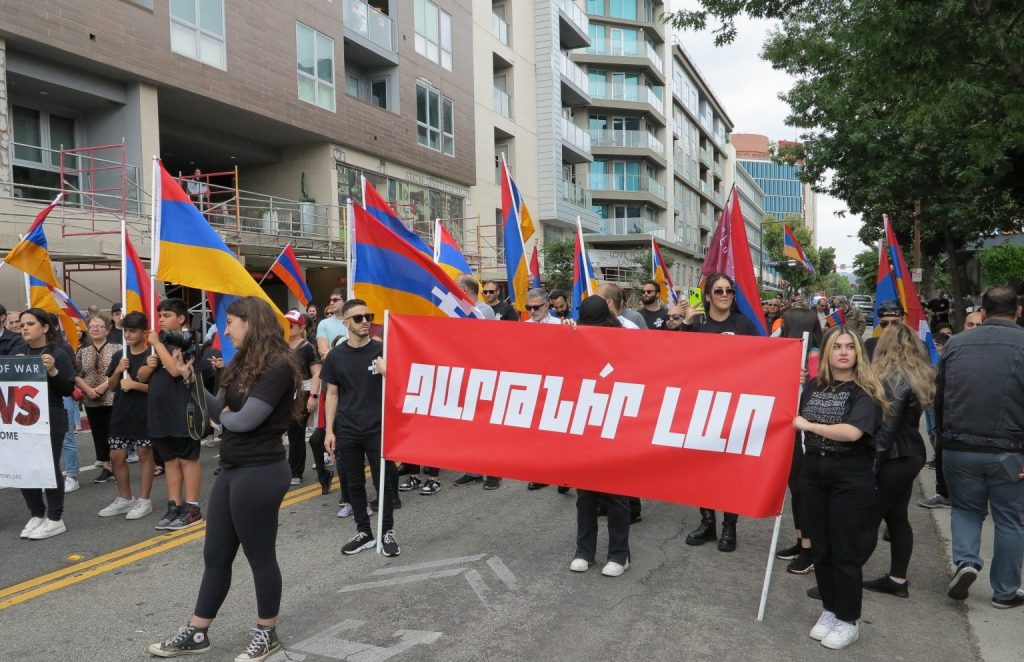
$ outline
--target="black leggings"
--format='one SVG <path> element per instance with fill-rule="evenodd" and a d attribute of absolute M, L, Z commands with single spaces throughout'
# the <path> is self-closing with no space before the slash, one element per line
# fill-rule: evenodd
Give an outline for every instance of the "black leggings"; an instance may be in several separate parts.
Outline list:
<path fill-rule="evenodd" d="M 912 494 L 914 481 L 924 464 L 924 456 L 884 460 L 881 464 L 877 476 L 877 491 L 870 536 L 865 558 L 869 558 L 877 544 L 879 523 L 884 520 L 889 530 L 891 553 L 890 577 L 906 578 L 913 547 L 913 531 L 908 518 L 908 507 Z"/>
<path fill-rule="evenodd" d="M 94 406 L 85 408 L 94 444 L 96 459 L 105 463 L 109 462 L 110 458 L 109 436 L 109 432 L 112 414 L 112 406 Z"/>
<path fill-rule="evenodd" d="M 49 407 L 51 453 L 53 458 L 56 487 L 44 489 L 20 489 L 23 497 L 33 517 L 46 517 L 54 522 L 62 519 L 64 504 L 64 478 L 61 473 L 60 462 L 64 436 L 68 428 L 68 418 L 66 410 L 61 406 Z M 43 496 L 45 492 L 45 503 Z"/>
<path fill-rule="evenodd" d="M 803 518 L 802 514 L 803 508 L 803 502 L 802 493 L 800 487 L 800 478 L 804 455 L 801 432 L 797 431 L 795 435 L 794 447 L 788 483 L 791 495 L 791 506 L 793 513 L 794 528 L 800 531 L 803 537 L 807 537 L 802 525 Z"/>
<path fill-rule="evenodd" d="M 270 464 L 224 468 L 214 481 L 208 501 L 206 536 L 204 547 L 204 571 L 194 614 L 201 618 L 214 619 L 231 587 L 232 565 L 240 543 L 252 570 L 256 594 L 258 618 L 263 619 L 275 618 L 279 612 L 282 589 L 282 581 L 276 553 L 279 508 L 290 484 L 290 469 L 285 459 Z"/>

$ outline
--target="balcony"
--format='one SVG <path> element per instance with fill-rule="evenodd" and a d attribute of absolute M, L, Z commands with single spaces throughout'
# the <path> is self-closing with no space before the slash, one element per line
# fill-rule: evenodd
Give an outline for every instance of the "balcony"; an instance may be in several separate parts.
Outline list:
<path fill-rule="evenodd" d="M 716 178 L 721 180 L 723 177 L 723 169 L 720 163 L 715 162 L 713 169 L 714 175 Z"/>
<path fill-rule="evenodd" d="M 589 79 L 585 72 L 563 52 L 559 54 L 559 68 L 562 84 L 562 105 L 567 106 L 590 105 L 591 101 L 589 90 Z"/>
<path fill-rule="evenodd" d="M 664 156 L 664 145 L 662 141 L 646 130 L 593 130 L 590 134 L 592 145 L 596 147 L 615 147 L 641 149 L 645 149 L 655 152 L 660 156 Z"/>
<path fill-rule="evenodd" d="M 621 217 L 623 218 L 601 219 L 601 234 L 608 235 L 621 235 L 640 234 L 651 235 L 663 239 L 667 238 L 665 228 L 643 217 Z"/>
<path fill-rule="evenodd" d="M 512 118 L 512 104 L 510 95 L 506 92 L 497 88 L 493 88 L 493 108 L 495 112 L 507 118 Z"/>
<path fill-rule="evenodd" d="M 572 182 L 560 180 L 561 190 L 561 200 L 586 210 L 591 210 L 591 199 L 589 191 L 587 189 Z"/>
<path fill-rule="evenodd" d="M 660 76 L 664 74 L 664 65 L 663 60 L 651 43 L 647 41 L 634 41 L 599 39 L 583 52 L 590 55 L 624 57 L 633 57 L 646 58 L 653 66 L 653 70 L 657 72 Z"/>
<path fill-rule="evenodd" d="M 399 64 L 393 41 L 393 19 L 387 15 L 370 6 L 363 0 L 343 0 L 343 19 L 347 42 L 356 48 L 346 48 L 345 58 L 362 67 L 379 67 Z"/>
<path fill-rule="evenodd" d="M 559 36 L 562 47 L 571 49 L 584 48 L 590 45 L 589 30 L 589 20 L 585 11 L 571 0 L 556 0 L 559 11 Z"/>
<path fill-rule="evenodd" d="M 659 87 L 655 88 L 641 85 L 611 85 L 605 84 L 592 87 L 590 91 L 592 98 L 635 103 L 645 103 L 655 110 L 659 119 L 664 117 L 664 111 L 662 97 L 663 88 Z"/>
<path fill-rule="evenodd" d="M 501 43 L 506 46 L 509 46 L 508 24 L 503 18 L 492 12 L 491 29 L 493 36 Z"/>
<path fill-rule="evenodd" d="M 563 153 L 562 159 L 570 163 L 591 162 L 591 136 L 583 129 L 574 124 L 571 120 L 563 116 L 561 120 L 561 129 Z"/>
<path fill-rule="evenodd" d="M 710 151 L 706 148 L 701 148 L 700 153 L 700 162 L 706 166 L 711 167 L 713 160 Z"/>
<path fill-rule="evenodd" d="M 715 204 L 719 207 L 724 207 L 724 197 L 722 193 L 715 193 L 714 198 Z"/>
<path fill-rule="evenodd" d="M 666 199 L 664 186 L 652 179 L 641 175 L 611 175 L 591 173 L 590 178 L 591 190 L 596 191 L 628 192 L 649 193 L 663 201 Z"/>

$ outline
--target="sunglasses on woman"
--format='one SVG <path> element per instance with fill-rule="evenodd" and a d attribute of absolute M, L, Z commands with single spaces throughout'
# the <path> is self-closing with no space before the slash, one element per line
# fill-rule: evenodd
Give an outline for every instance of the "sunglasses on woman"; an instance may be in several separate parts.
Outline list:
<path fill-rule="evenodd" d="M 732 296 L 735 294 L 735 290 L 732 288 L 716 288 L 712 290 L 712 294 L 718 296 Z"/>

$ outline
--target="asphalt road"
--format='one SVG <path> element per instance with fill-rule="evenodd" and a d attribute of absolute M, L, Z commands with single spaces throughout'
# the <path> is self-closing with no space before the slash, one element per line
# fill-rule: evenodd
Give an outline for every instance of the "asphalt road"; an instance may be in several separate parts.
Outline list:
<path fill-rule="evenodd" d="M 353 522 L 335 517 L 337 496 L 295 492 L 281 514 L 278 548 L 285 586 L 279 633 L 290 652 L 274 660 L 560 660 L 757 660 L 761 662 L 803 659 L 961 661 L 979 659 L 963 609 L 944 596 L 949 567 L 942 538 L 927 511 L 911 508 L 916 537 L 909 601 L 866 592 L 860 642 L 843 652 L 829 652 L 807 637 L 821 606 L 804 595 L 814 578 L 787 575 L 782 561 L 775 561 L 766 621 L 756 622 L 757 605 L 771 537 L 772 520 L 740 520 L 738 551 L 724 555 L 711 546 L 688 548 L 682 540 L 699 519 L 695 509 L 645 501 L 642 521 L 631 529 L 632 567 L 619 579 L 602 578 L 597 567 L 582 575 L 568 572 L 575 536 L 574 495 L 560 495 L 552 488 L 529 493 L 523 484 L 506 480 L 497 492 L 451 485 L 452 474 L 442 473 L 443 490 L 430 498 L 408 493 L 395 519 L 402 555 L 390 560 L 370 552 L 343 558 L 338 547 L 354 533 Z M 21 541 L 16 537 L 28 515 L 17 491 L 0 490 L 0 552 L 3 588 L 74 565 L 67 557 L 80 554 L 86 561 L 134 545 L 143 549 L 42 583 L 38 587 L 0 590 L 0 620 L 5 640 L 0 660 L 145 660 L 147 644 L 171 635 L 191 614 L 202 569 L 201 531 L 156 538 L 155 516 L 135 522 L 95 516 L 114 496 L 114 486 L 88 484 L 68 497 L 67 534 L 42 542 Z M 251 575 L 241 554 L 236 564 L 233 589 L 210 633 L 214 648 L 208 659 L 229 660 L 243 649 L 256 612 Z M 888 566 L 888 548 L 881 544 L 866 568 L 865 577 L 880 576 Z M 211 482 L 216 451 L 203 449 L 204 481 Z M 788 544 L 793 534 L 787 513 L 781 542 Z M 166 498 L 161 479 L 155 489 L 156 501 Z M 85 460 L 88 435 L 79 438 Z"/>

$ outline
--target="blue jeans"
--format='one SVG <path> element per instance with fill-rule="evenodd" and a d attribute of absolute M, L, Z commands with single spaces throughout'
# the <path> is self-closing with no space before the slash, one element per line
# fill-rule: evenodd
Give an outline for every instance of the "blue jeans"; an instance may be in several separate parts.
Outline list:
<path fill-rule="evenodd" d="M 994 599 L 1011 599 L 1021 586 L 1021 567 L 1024 560 L 1024 481 L 1019 476 L 1024 470 L 1024 454 L 972 452 L 944 450 L 944 470 L 952 503 L 951 525 L 954 563 L 968 562 L 981 566 L 980 548 L 982 525 L 987 513 L 991 509 L 995 531 L 994 547 L 990 578 Z"/>
<path fill-rule="evenodd" d="M 924 410 L 926 421 L 926 425 L 928 437 L 933 450 L 935 452 L 936 444 L 936 420 L 933 408 L 930 407 Z"/>
<path fill-rule="evenodd" d="M 77 443 L 75 437 L 75 426 L 80 424 L 81 416 L 79 408 L 79 403 L 69 396 L 64 396 L 63 403 L 68 421 L 68 427 L 63 437 L 62 454 L 65 466 L 65 472 L 68 477 L 77 477 L 80 472 Z"/>

